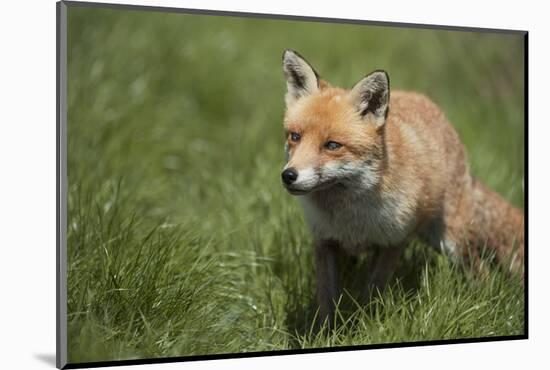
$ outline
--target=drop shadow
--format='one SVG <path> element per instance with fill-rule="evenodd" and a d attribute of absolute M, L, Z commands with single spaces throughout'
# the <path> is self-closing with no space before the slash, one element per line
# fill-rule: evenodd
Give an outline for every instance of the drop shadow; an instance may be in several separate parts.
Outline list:
<path fill-rule="evenodd" d="M 34 354 L 34 357 L 47 365 L 48 365 L 55 368 L 56 366 L 56 355 L 51 353 L 47 353 L 49 354 Z"/>

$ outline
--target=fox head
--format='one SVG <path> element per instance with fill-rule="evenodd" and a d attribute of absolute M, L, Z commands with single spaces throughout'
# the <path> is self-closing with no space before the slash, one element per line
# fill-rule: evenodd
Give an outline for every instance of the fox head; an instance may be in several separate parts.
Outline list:
<path fill-rule="evenodd" d="M 379 182 L 385 159 L 384 133 L 389 101 L 389 79 L 386 72 L 378 70 L 371 73 L 359 81 L 349 90 L 333 87 L 323 80 L 308 62 L 295 51 L 286 50 L 283 55 L 283 70 L 286 78 L 287 92 L 285 97 L 286 107 L 284 126 L 286 139 L 285 150 L 287 161 L 282 173 L 283 184 L 292 195 L 301 195 L 330 188 L 335 185 L 344 186 L 355 186 L 360 185 L 362 189 L 375 187 Z"/>

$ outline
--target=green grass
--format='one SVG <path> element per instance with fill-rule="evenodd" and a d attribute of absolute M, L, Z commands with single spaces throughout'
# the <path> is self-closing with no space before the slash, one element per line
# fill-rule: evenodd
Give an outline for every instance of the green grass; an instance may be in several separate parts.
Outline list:
<path fill-rule="evenodd" d="M 282 116 L 285 87 L 281 69 L 281 55 L 284 48 L 298 49 L 330 82 L 347 88 L 376 67 L 388 70 L 393 89 L 420 90 L 442 106 L 468 149 L 473 174 L 519 207 L 523 207 L 522 179 L 524 175 L 523 49 L 521 36 L 388 28 L 352 25 L 77 8 L 70 8 L 68 60 L 68 341 L 70 362 L 175 356 L 510 335 L 524 333 L 523 286 L 517 277 L 510 277 L 494 265 L 481 277 L 466 266 L 455 265 L 417 242 L 406 253 L 392 288 L 367 306 L 355 303 L 352 297 L 368 267 L 368 255 L 348 269 L 336 330 L 312 330 L 316 309 L 311 239 L 296 201 L 279 184 L 283 158 Z"/>

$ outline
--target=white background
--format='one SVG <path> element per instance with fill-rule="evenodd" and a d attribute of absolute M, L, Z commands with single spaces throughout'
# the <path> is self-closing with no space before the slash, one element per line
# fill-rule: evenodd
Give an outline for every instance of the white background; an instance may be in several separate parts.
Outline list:
<path fill-rule="evenodd" d="M 0 106 L 0 281 L 1 285 L 0 316 L 0 368 L 53 368 L 55 353 L 55 134 L 55 0 L 11 0 L 2 3 L 0 38 L 0 90 L 2 94 Z M 530 339 L 521 341 L 362 351 L 169 364 L 140 366 L 145 369 L 209 369 L 306 368 L 310 366 L 326 369 L 356 364 L 363 368 L 394 368 L 398 367 L 430 369 L 495 368 L 506 369 L 548 367 L 549 336 L 548 261 L 550 257 L 545 223 L 549 206 L 548 186 L 549 148 L 546 135 L 550 135 L 548 113 L 550 96 L 548 92 L 550 63 L 547 10 L 543 1 L 534 2 L 474 1 L 358 1 L 314 2 L 282 0 L 257 2 L 251 0 L 153 1 L 129 1 L 125 3 L 196 8 L 420 23 L 529 30 L 529 227 L 530 297 L 529 301 Z"/>

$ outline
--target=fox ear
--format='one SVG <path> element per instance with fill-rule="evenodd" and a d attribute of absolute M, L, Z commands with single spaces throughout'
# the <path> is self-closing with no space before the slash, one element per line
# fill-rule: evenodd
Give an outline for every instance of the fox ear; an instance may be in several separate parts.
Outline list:
<path fill-rule="evenodd" d="M 314 93 L 319 91 L 319 77 L 317 73 L 306 60 L 295 51 L 287 49 L 283 54 L 283 69 L 287 85 L 287 92 L 285 99 L 287 106 L 291 104 L 300 98 Z"/>
<path fill-rule="evenodd" d="M 365 119 L 372 118 L 377 126 L 382 126 L 385 122 L 387 117 L 390 92 L 389 81 L 389 75 L 384 71 L 378 70 L 371 73 L 358 82 L 352 89 L 351 94 L 352 99 L 360 114 Z"/>

